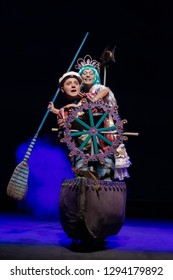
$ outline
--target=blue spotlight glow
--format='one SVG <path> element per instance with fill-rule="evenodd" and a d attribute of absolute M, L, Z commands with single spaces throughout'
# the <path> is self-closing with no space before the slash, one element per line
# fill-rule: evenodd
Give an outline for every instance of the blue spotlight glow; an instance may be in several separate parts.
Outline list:
<path fill-rule="evenodd" d="M 51 218 L 58 217 L 58 209 L 59 197 L 62 180 L 66 178 L 73 178 L 74 176 L 71 167 L 70 159 L 68 158 L 68 154 L 65 149 L 62 149 L 61 145 L 57 141 L 57 145 L 54 145 L 49 137 L 45 136 L 42 139 L 38 138 L 28 161 L 29 170 L 28 183 L 28 188 L 25 200 L 18 203 L 20 208 L 22 204 L 22 207 L 36 216 L 42 217 L 47 218 L 45 217 Z M 32 139 L 26 143 L 22 143 L 18 148 L 16 152 L 17 163 L 22 161 L 30 143 Z"/>

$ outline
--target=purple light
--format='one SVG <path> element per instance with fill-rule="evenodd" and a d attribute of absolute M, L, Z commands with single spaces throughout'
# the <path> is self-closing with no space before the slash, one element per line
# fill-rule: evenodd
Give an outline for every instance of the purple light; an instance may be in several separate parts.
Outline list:
<path fill-rule="evenodd" d="M 62 180 L 66 178 L 73 178 L 74 175 L 71 169 L 70 159 L 68 158 L 68 154 L 61 146 L 60 147 L 58 141 L 56 147 L 52 142 L 50 138 L 45 136 L 41 139 L 38 138 L 29 158 L 28 163 L 29 168 L 28 185 L 28 189 L 26 195 L 25 201 L 19 201 L 19 207 L 23 207 L 28 210 L 36 216 L 42 217 L 47 218 L 45 217 L 51 218 L 58 217 L 58 211 L 59 197 Z M 18 163 L 22 161 L 27 150 L 32 140 L 32 139 L 26 143 L 22 143 L 18 148 L 16 152 L 16 158 Z"/>

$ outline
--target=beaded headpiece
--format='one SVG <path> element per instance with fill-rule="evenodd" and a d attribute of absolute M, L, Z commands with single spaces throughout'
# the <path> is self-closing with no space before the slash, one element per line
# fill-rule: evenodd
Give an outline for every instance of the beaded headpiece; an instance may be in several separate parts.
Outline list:
<path fill-rule="evenodd" d="M 97 60 L 91 59 L 93 58 L 89 55 L 87 55 L 83 58 L 79 58 L 77 61 L 77 64 L 75 66 L 76 69 L 80 70 L 82 67 L 87 66 L 93 67 L 97 69 L 99 72 L 100 70 L 100 64 Z"/>

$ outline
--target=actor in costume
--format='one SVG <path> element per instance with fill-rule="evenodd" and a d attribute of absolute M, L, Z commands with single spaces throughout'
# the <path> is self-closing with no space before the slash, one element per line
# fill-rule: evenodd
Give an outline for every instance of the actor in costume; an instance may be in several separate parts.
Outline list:
<path fill-rule="evenodd" d="M 101 84 L 100 78 L 99 71 L 100 64 L 96 60 L 92 60 L 91 56 L 87 55 L 83 58 L 78 58 L 76 67 L 79 71 L 78 73 L 82 80 L 80 82 L 81 87 L 77 92 L 72 93 L 72 91 L 68 94 L 64 88 L 64 83 L 68 78 L 70 74 L 77 75 L 77 73 L 72 71 L 64 74 L 59 80 L 59 82 L 62 92 L 64 92 L 69 102 L 70 103 L 59 110 L 55 108 L 52 102 L 49 103 L 48 107 L 50 111 L 58 115 L 59 120 L 58 123 L 60 126 L 64 126 L 64 120 L 66 120 L 68 116 L 70 108 L 75 108 L 81 105 L 81 99 L 86 97 L 88 101 L 94 102 L 101 101 L 111 107 L 116 107 L 117 103 L 116 99 L 113 93 L 110 88 L 105 86 Z M 111 155 L 113 156 L 105 159 L 105 172 L 103 172 L 103 167 L 98 162 L 97 166 L 98 178 L 100 179 L 115 180 L 115 179 L 122 180 L 129 177 L 128 168 L 131 164 L 130 159 L 126 151 L 125 145 L 123 143 L 118 146 L 116 155 Z M 85 169 L 88 167 L 84 167 L 82 158 L 76 158 L 75 165 L 75 169 Z M 104 126 L 107 127 L 114 125 L 113 118 L 110 116 L 104 120 Z M 106 136 L 110 141 L 114 141 L 117 134 L 109 134 L 109 132 Z M 99 140 L 100 148 L 105 151 L 106 147 L 104 141 Z M 85 137 L 81 136 L 78 140 L 84 141 Z"/>
<path fill-rule="evenodd" d="M 71 71 L 66 73 L 59 79 L 59 83 L 62 91 L 66 96 L 69 102 L 69 104 L 59 109 L 55 108 L 53 103 L 49 101 L 48 108 L 52 113 L 57 114 L 59 127 L 61 128 L 59 131 L 59 135 L 62 139 L 63 135 L 63 130 L 65 122 L 67 119 L 71 110 L 71 108 L 75 108 L 81 105 L 82 98 L 87 98 L 92 101 L 93 96 L 98 96 L 94 93 L 82 93 L 80 92 L 82 80 L 81 76 L 76 72 Z M 77 174 L 81 171 L 89 171 L 97 177 L 98 179 L 113 180 L 114 172 L 115 160 L 113 154 L 111 159 L 107 157 L 105 159 L 105 163 L 104 165 L 99 162 L 93 162 L 88 165 L 84 164 L 84 159 L 79 156 L 71 157 L 72 163 L 72 167 L 73 171 Z M 77 145 L 80 145 L 85 139 L 85 135 L 77 138 Z M 84 149 L 86 154 L 91 148 L 91 140 L 87 144 Z M 84 113 L 80 113 L 80 117 L 84 119 Z M 103 146 L 103 142 L 102 145 L 99 146 Z"/>
<path fill-rule="evenodd" d="M 106 104 L 111 107 L 113 106 L 117 106 L 117 102 L 115 97 L 113 93 L 110 89 L 110 88 L 105 86 L 101 84 L 99 72 L 100 70 L 100 65 L 97 61 L 92 59 L 91 55 L 87 55 L 83 58 L 85 59 L 79 58 L 77 61 L 76 69 L 78 69 L 80 74 L 82 78 L 82 85 L 81 90 L 84 92 L 90 92 L 93 94 L 93 98 L 89 100 L 93 102 L 95 102 L 101 99 Z M 119 152 L 115 155 L 116 164 L 115 162 L 114 175 L 114 179 L 124 180 L 124 178 L 129 177 L 129 174 L 127 169 L 131 164 L 130 159 L 126 151 L 125 145 L 121 143 L 117 150 Z M 105 127 L 109 127 L 109 126 L 113 125 L 113 121 L 111 117 L 107 118 L 109 119 L 105 119 Z M 112 141 L 116 138 L 116 134 L 108 134 L 106 137 Z"/>

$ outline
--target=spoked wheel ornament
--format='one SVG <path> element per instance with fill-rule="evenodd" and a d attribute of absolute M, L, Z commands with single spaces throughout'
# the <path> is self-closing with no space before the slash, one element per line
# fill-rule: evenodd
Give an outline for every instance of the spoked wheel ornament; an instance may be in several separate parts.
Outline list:
<path fill-rule="evenodd" d="M 86 165 L 90 161 L 100 161 L 100 163 L 104 164 L 104 158 L 113 154 L 116 154 L 118 146 L 123 142 L 123 122 L 120 118 L 118 112 L 117 107 L 110 107 L 100 102 L 88 102 L 85 98 L 82 102 L 82 105 L 72 110 L 66 122 L 65 126 L 64 137 L 63 142 L 65 142 L 70 150 L 69 157 L 75 156 L 79 156 L 83 158 Z M 111 117 L 113 121 L 111 126 L 105 127 L 104 122 Z M 108 134 L 112 134 L 117 137 L 112 137 L 113 141 L 110 141 L 107 136 Z M 104 145 L 105 149 L 101 149 L 100 144 L 100 139 Z M 80 142 L 76 141 L 78 139 L 83 136 L 83 141 Z M 90 143 L 90 150 L 88 150 L 88 143 Z"/>

